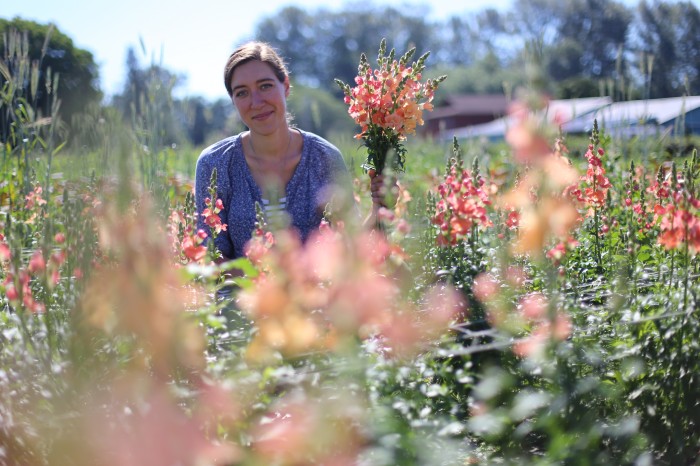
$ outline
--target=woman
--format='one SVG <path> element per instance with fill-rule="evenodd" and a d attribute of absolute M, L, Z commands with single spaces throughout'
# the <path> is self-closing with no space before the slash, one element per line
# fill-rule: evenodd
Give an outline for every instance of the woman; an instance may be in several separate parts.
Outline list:
<path fill-rule="evenodd" d="M 303 241 L 320 225 L 325 207 L 335 189 L 342 188 L 348 195 L 351 189 L 347 169 L 338 148 L 319 136 L 291 126 L 285 103 L 290 91 L 289 74 L 283 60 L 269 44 L 254 41 L 242 45 L 231 54 L 224 69 L 224 85 L 248 131 L 224 139 L 205 149 L 199 157 L 196 168 L 195 199 L 198 214 L 206 208 L 205 201 L 210 196 L 209 189 L 212 172 L 217 171 L 217 198 L 222 200 L 224 208 L 219 215 L 228 228 L 216 237 L 215 244 L 225 259 L 234 259 L 244 255 L 244 246 L 250 239 L 256 223 L 256 203 L 263 207 L 268 221 L 279 226 L 290 226 L 297 230 Z M 375 176 L 370 180 L 374 213 L 382 204 L 382 176 Z M 198 227 L 210 233 L 202 216 L 198 215 Z M 367 222 L 374 222 L 371 214 Z"/>
<path fill-rule="evenodd" d="M 334 188 L 350 189 L 347 169 L 338 149 L 323 138 L 290 126 L 286 103 L 290 90 L 289 75 L 283 60 L 267 43 L 251 42 L 241 46 L 230 55 L 224 71 L 224 84 L 232 101 L 248 130 L 220 141 L 205 149 L 199 157 L 196 170 L 195 191 L 196 208 L 199 214 L 206 208 L 205 199 L 210 197 L 209 186 L 213 169 L 217 172 L 217 197 L 222 200 L 224 207 L 219 217 L 229 226 L 215 240 L 216 246 L 225 259 L 233 259 L 244 255 L 244 246 L 251 237 L 256 221 L 256 203 L 263 207 L 268 221 L 280 225 L 286 224 L 297 230 L 303 240 L 319 226 L 326 205 Z M 209 232 L 202 216 L 198 215 L 198 226 Z"/>

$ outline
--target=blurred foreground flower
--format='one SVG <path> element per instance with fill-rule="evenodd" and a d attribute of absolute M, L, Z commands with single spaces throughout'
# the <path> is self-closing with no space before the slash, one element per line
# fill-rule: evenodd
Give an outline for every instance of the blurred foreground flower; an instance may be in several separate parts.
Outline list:
<path fill-rule="evenodd" d="M 565 240 L 573 227 L 577 224 L 579 216 L 574 202 L 564 194 L 565 189 L 578 180 L 579 175 L 565 156 L 566 148 L 558 138 L 552 146 L 547 138 L 558 132 L 558 128 L 547 122 L 538 106 L 530 107 L 523 101 L 514 103 L 512 111 L 516 117 L 514 125 L 509 129 L 507 139 L 512 149 L 516 161 L 522 164 L 523 174 L 511 191 L 502 195 L 497 204 L 509 213 L 518 210 L 518 238 L 513 250 L 516 254 L 527 254 L 533 257 L 542 257 L 545 246 L 551 242 Z M 540 100 L 534 100 L 541 104 Z"/>
<path fill-rule="evenodd" d="M 188 371 L 199 371 L 205 366 L 204 355 L 204 335 L 194 319 L 185 312 L 184 304 L 192 300 L 191 290 L 187 290 L 173 265 L 172 254 L 162 230 L 155 222 L 146 220 L 152 218 L 151 205 L 148 199 L 143 199 L 137 206 L 122 212 L 115 203 L 105 204 L 100 214 L 100 244 L 108 260 L 98 268 L 90 279 L 82 299 L 81 308 L 87 322 L 108 334 L 135 336 L 135 344 L 144 352 L 138 353 L 157 373 L 170 374 L 176 368 L 182 368 Z"/>
<path fill-rule="evenodd" d="M 248 357 L 256 361 L 268 361 L 278 352 L 287 357 L 293 357 L 317 350 L 343 351 L 348 343 L 357 338 L 380 336 L 389 351 L 399 356 L 411 354 L 447 329 L 450 322 L 463 307 L 456 291 L 446 287 L 428 293 L 421 308 L 404 298 L 400 281 L 391 276 L 388 259 L 392 250 L 385 237 L 377 232 L 364 232 L 356 237 L 328 228 L 322 228 L 303 245 L 294 233 L 283 231 L 276 235 L 275 244 L 263 258 L 261 266 L 266 272 L 253 287 L 242 291 L 239 298 L 239 305 L 254 321 L 258 329 L 248 349 Z"/>
<path fill-rule="evenodd" d="M 552 152 L 551 143 L 556 137 L 559 131 L 557 125 L 559 118 L 556 114 L 550 123 L 545 114 L 549 104 L 548 99 L 536 94 L 524 95 L 510 105 L 508 112 L 513 122 L 506 132 L 505 139 L 511 148 L 516 162 L 523 165 L 537 165 L 540 158 L 549 156 Z"/>
<path fill-rule="evenodd" d="M 528 169 L 524 176 L 512 190 L 500 198 L 499 205 L 506 210 L 517 209 L 519 213 L 518 224 L 518 238 L 513 251 L 519 254 L 527 254 L 537 257 L 542 255 L 544 247 L 551 241 L 561 241 L 566 239 L 572 229 L 579 221 L 579 215 L 574 202 L 562 194 L 565 187 L 577 179 L 577 173 L 566 160 L 553 153 L 549 156 L 541 158 L 538 164 Z"/>
<path fill-rule="evenodd" d="M 92 463 L 107 466 L 129 466 L 133 465 L 170 466 L 178 464 L 211 466 L 232 464 L 240 459 L 241 454 L 238 448 L 232 444 L 213 441 L 205 435 L 200 419 L 186 414 L 179 405 L 178 400 L 168 393 L 165 385 L 154 387 L 146 396 L 135 399 L 127 393 L 113 392 L 111 399 L 102 404 L 96 405 L 85 415 L 83 439 L 86 443 L 85 448 L 89 453 Z M 135 386 L 144 382 L 134 379 L 125 382 L 124 386 Z M 78 452 L 73 452 L 74 457 L 83 456 Z"/>
<path fill-rule="evenodd" d="M 255 464 L 297 465 L 316 464 L 339 466 L 350 466 L 358 464 L 358 456 L 361 452 L 365 442 L 361 427 L 365 423 L 366 409 L 363 402 L 339 388 L 329 400 L 328 394 L 320 393 L 309 396 L 288 396 L 282 399 L 259 419 L 252 432 L 252 451 Z"/>
<path fill-rule="evenodd" d="M 530 328 L 530 334 L 517 340 L 513 346 L 513 350 L 516 355 L 523 357 L 539 357 L 549 343 L 562 341 L 569 337 L 571 333 L 572 324 L 567 314 L 562 311 L 556 310 L 552 316 L 549 302 L 545 296 L 539 293 L 535 293 L 521 297 L 517 308 L 521 316 Z"/>
<path fill-rule="evenodd" d="M 64 360 L 56 359 L 51 368 L 52 378 L 61 379 L 53 389 L 44 389 L 34 403 L 29 403 L 20 420 L 40 449 L 47 462 L 36 464 L 129 466 L 134 465 L 228 465 L 241 460 L 240 448 L 220 438 L 220 427 L 230 428 L 239 420 L 240 410 L 233 394 L 218 383 L 207 379 L 204 330 L 186 306 L 203 307 L 194 288 L 183 283 L 179 269 L 174 267 L 172 251 L 149 198 L 144 195 L 137 200 L 125 202 L 115 199 L 99 204 L 94 216 L 99 229 L 99 260 L 88 278 L 76 309 L 61 330 L 69 341 Z M 59 250 L 47 260 L 38 252 L 31 256 L 28 267 L 33 274 L 49 274 L 62 254 Z M 56 239 L 61 246 L 66 240 L 59 235 Z"/>

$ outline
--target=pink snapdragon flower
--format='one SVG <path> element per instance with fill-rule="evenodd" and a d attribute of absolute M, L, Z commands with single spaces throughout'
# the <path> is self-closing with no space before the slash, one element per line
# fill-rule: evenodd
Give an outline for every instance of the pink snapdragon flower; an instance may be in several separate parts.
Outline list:
<path fill-rule="evenodd" d="M 217 199 L 213 206 L 210 198 L 206 198 L 205 203 L 207 207 L 203 210 L 201 214 L 204 219 L 206 224 L 211 228 L 215 236 L 222 232 L 227 230 L 227 224 L 223 224 L 219 214 L 224 208 L 222 200 L 221 199 Z"/>
<path fill-rule="evenodd" d="M 608 191 L 612 186 L 602 165 L 602 157 L 605 153 L 603 148 L 596 149 L 594 145 L 590 144 L 585 156 L 588 161 L 588 166 L 585 175 L 581 176 L 579 184 L 571 186 L 568 192 L 580 202 L 587 207 L 591 209 L 599 209 L 603 207 L 605 202 Z"/>

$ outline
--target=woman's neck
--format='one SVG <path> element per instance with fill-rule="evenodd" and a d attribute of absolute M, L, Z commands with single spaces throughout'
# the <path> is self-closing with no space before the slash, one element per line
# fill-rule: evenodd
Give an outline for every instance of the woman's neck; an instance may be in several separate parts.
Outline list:
<path fill-rule="evenodd" d="M 269 135 L 265 135 L 255 134 L 249 131 L 248 134 L 248 143 L 250 150 L 250 155 L 256 159 L 283 159 L 289 155 L 292 141 L 292 131 L 286 126 L 285 130 Z"/>
<path fill-rule="evenodd" d="M 286 138 L 267 136 L 266 138 L 250 133 L 244 139 L 244 153 L 248 167 L 255 181 L 267 199 L 279 197 L 279 193 L 285 193 L 285 188 L 301 158 L 301 141 L 296 136 L 295 131 L 288 129 L 286 133 Z M 268 146 L 259 146 L 261 141 L 267 141 Z"/>

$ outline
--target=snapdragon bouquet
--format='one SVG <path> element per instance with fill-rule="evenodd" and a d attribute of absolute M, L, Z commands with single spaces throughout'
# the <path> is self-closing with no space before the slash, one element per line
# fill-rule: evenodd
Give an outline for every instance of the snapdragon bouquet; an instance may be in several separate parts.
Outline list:
<path fill-rule="evenodd" d="M 408 134 L 415 134 L 416 127 L 423 124 L 423 111 L 431 111 L 433 107 L 432 102 L 435 91 L 446 76 L 421 81 L 425 64 L 430 52 L 425 53 L 417 61 L 409 63 L 417 49 L 412 48 L 397 60 L 394 48 L 386 55 L 386 40 L 382 39 L 379 50 L 376 69 L 372 69 L 364 52 L 361 56 L 354 88 L 338 79 L 335 80 L 345 94 L 344 102 L 349 105 L 348 113 L 361 128 L 361 132 L 356 135 L 356 139 L 362 139 L 367 150 L 367 158 L 362 168 L 382 173 L 389 159 L 390 166 L 396 172 L 404 172 L 406 150 L 403 144 Z"/>

